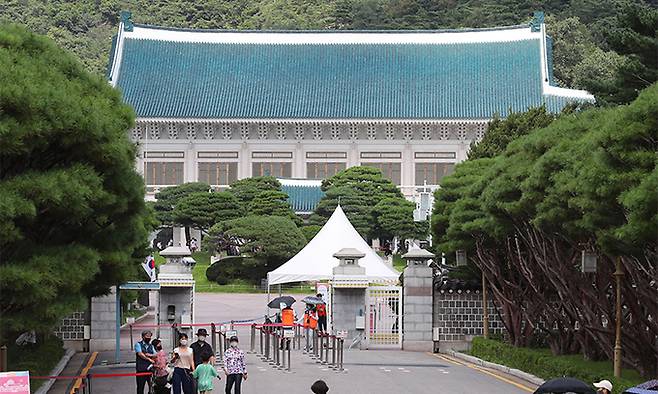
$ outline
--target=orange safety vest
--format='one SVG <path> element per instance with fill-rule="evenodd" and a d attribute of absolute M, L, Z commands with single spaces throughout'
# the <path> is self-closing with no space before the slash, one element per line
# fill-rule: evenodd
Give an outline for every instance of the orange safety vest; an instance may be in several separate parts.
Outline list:
<path fill-rule="evenodd" d="M 317 317 L 311 312 L 308 311 L 304 313 L 303 326 L 305 328 L 315 329 L 317 326 Z"/>
<path fill-rule="evenodd" d="M 294 311 L 290 308 L 286 308 L 281 311 L 281 316 L 282 324 L 285 326 L 293 326 L 294 324 Z"/>
<path fill-rule="evenodd" d="M 320 317 L 326 316 L 326 308 L 325 304 L 319 304 L 316 306 L 317 314 Z"/>

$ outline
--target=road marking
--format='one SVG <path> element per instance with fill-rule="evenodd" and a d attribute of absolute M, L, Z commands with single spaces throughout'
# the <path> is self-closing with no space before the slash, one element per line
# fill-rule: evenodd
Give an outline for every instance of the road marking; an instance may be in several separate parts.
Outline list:
<path fill-rule="evenodd" d="M 433 356 L 456 365 L 464 366 L 475 370 L 493 377 L 527 392 L 533 393 L 535 390 L 531 388 L 506 378 L 490 371 L 481 368 L 471 364 L 455 360 L 444 355 L 439 355 L 432 353 L 427 353 Z"/>
<path fill-rule="evenodd" d="M 80 375 L 83 376 L 87 374 L 89 370 L 93 365 L 97 357 L 98 353 L 99 352 L 93 352 L 89 358 L 85 367 L 81 372 Z M 82 384 L 82 378 L 78 378 L 73 386 L 70 391 L 70 394 L 75 394 Z"/>

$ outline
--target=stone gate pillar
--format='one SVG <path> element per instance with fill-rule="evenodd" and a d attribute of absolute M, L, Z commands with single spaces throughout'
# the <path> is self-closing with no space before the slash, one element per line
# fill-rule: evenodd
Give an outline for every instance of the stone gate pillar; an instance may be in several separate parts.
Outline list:
<path fill-rule="evenodd" d="M 401 257 L 408 262 L 403 274 L 403 342 L 402 346 L 403 350 L 432 352 L 433 348 L 432 332 L 433 322 L 433 269 L 427 265 L 427 261 L 432 259 L 436 256 L 427 250 L 415 248 Z"/>

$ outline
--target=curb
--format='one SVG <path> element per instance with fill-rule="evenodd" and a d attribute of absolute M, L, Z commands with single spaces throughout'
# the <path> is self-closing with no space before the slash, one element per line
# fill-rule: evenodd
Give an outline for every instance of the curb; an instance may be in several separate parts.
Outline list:
<path fill-rule="evenodd" d="M 59 376 L 68 363 L 72 357 L 76 352 L 72 349 L 67 349 L 65 353 L 50 373 L 49 377 L 50 376 Z M 48 379 L 34 394 L 46 394 L 55 382 L 55 379 Z"/>
<path fill-rule="evenodd" d="M 476 365 L 495 370 L 505 373 L 533 384 L 539 386 L 543 384 L 545 380 L 520 370 L 507 367 L 507 366 L 486 361 L 476 357 L 451 350 L 449 350 L 445 353 L 453 357 Z"/>

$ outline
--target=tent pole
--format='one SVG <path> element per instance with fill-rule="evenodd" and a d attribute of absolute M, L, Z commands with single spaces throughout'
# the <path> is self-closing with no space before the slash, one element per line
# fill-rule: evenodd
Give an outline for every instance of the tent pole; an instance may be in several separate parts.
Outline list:
<path fill-rule="evenodd" d="M 280 285 L 279 283 L 278 288 L 278 292 L 280 298 L 282 295 L 281 283 Z"/>
<path fill-rule="evenodd" d="M 269 279 L 268 277 L 267 284 L 267 303 L 268 305 L 271 299 L 270 288 Z M 269 307 L 270 306 L 266 305 L 266 316 L 270 315 L 269 314 Z"/>

